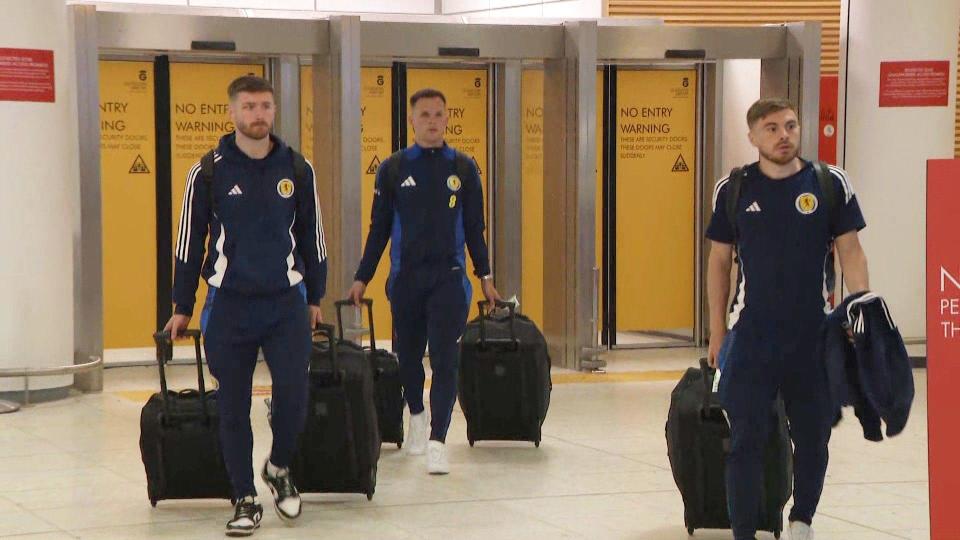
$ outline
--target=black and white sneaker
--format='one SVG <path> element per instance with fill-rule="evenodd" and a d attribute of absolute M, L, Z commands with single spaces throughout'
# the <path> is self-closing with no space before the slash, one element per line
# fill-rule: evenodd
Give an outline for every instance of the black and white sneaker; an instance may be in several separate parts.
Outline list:
<path fill-rule="evenodd" d="M 261 477 L 269 488 L 273 496 L 275 509 L 279 517 L 285 521 L 292 521 L 300 516 L 302 508 L 300 496 L 290 477 L 289 468 L 278 469 L 275 475 L 271 475 L 269 469 L 269 459 L 263 466 Z"/>
<path fill-rule="evenodd" d="M 256 503 L 255 498 L 251 496 L 247 496 L 236 503 L 234 518 L 228 522 L 225 531 L 226 535 L 232 537 L 242 537 L 251 536 L 257 528 L 259 528 L 263 512 L 262 506 Z"/>

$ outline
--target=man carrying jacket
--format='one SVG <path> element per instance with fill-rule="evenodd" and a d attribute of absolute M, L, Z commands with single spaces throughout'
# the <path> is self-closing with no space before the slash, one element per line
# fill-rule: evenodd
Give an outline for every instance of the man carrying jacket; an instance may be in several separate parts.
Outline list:
<path fill-rule="evenodd" d="M 256 500 L 252 461 L 253 440 L 250 419 L 252 381 L 259 348 L 263 350 L 272 378 L 272 450 L 260 473 L 273 495 L 276 511 L 283 521 L 298 518 L 301 512 L 300 497 L 289 476 L 289 466 L 306 417 L 307 378 L 312 328 L 322 321 L 319 303 L 326 290 L 326 250 L 313 168 L 271 132 L 276 110 L 272 85 L 261 77 L 245 76 L 234 80 L 228 88 L 230 116 L 237 130 L 223 137 L 206 166 L 200 161 L 188 173 L 179 226 L 173 292 L 175 313 L 165 327 L 174 339 L 186 328 L 193 314 L 198 278 L 202 276 L 210 286 L 201 317 L 208 366 L 219 383 L 218 399 L 221 445 L 236 501 L 235 514 L 226 527 L 227 536 L 250 536 L 259 526 L 263 510 Z M 204 249 L 209 230 L 209 253 L 204 259 Z"/>
<path fill-rule="evenodd" d="M 446 98 L 435 89 L 422 89 L 410 97 L 410 121 L 415 134 L 415 143 L 384 161 L 377 172 L 371 224 L 363 255 L 349 295 L 358 305 L 375 270 L 387 242 L 391 241 L 391 270 L 387 285 L 397 340 L 398 356 L 405 399 L 410 411 L 407 450 L 410 455 L 427 454 L 427 469 L 430 474 L 447 474 L 449 470 L 445 440 L 457 394 L 459 355 L 458 341 L 464 331 L 473 289 L 467 278 L 464 245 L 468 248 L 485 296 L 490 302 L 501 299 L 493 284 L 484 232 L 483 196 L 479 172 L 471 159 L 446 144 L 444 138 L 448 117 Z M 423 402 L 424 373 L 423 356 L 428 342 L 432 372 L 430 402 L 432 419 L 428 419 Z"/>
<path fill-rule="evenodd" d="M 812 540 L 811 524 L 822 491 L 828 459 L 828 445 L 833 413 L 821 361 L 816 355 L 819 331 L 829 307 L 828 264 L 831 246 L 835 246 L 849 290 L 855 293 L 869 289 L 867 263 L 857 234 L 865 225 L 856 197 L 844 171 L 832 166 L 822 173 L 832 193 L 823 193 L 814 164 L 799 158 L 800 127 L 795 107 L 783 99 L 760 99 L 747 112 L 748 139 L 759 150 L 759 162 L 746 166 L 741 174 L 719 180 L 713 195 L 713 214 L 706 236 L 712 241 L 708 264 L 708 286 L 711 334 L 708 354 L 710 363 L 721 368 L 719 396 L 731 424 L 731 446 L 727 461 L 727 498 L 733 534 L 737 540 L 754 540 L 759 516 L 764 453 L 771 423 L 771 412 L 778 393 L 783 397 L 794 447 L 794 505 L 788 518 L 791 540 Z M 736 290 L 727 321 L 731 271 L 735 253 L 739 265 Z M 731 207 L 735 222 L 730 222 L 727 209 Z"/>

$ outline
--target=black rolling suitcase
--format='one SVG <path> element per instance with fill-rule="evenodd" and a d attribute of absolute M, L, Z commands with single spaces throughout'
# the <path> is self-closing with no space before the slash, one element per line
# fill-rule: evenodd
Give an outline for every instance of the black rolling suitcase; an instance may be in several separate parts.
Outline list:
<path fill-rule="evenodd" d="M 140 446 L 147 479 L 148 498 L 154 507 L 159 500 L 177 499 L 232 498 L 230 482 L 222 456 L 219 435 L 219 420 L 216 390 L 206 391 L 204 382 L 199 331 L 189 329 L 184 335 L 194 340 L 198 373 L 198 390 L 171 391 L 167 387 L 164 365 L 172 360 L 173 346 L 169 332 L 155 333 L 161 392 L 151 396 L 142 409 L 140 421 Z"/>
<path fill-rule="evenodd" d="M 498 302 L 496 307 L 508 309 L 507 317 L 494 318 L 485 312 L 489 302 L 480 301 L 480 316 L 469 323 L 461 340 L 461 363 L 459 371 L 459 401 L 467 423 L 467 438 L 472 447 L 477 440 L 529 441 L 540 447 L 541 429 L 549 406 L 552 384 L 550 373 L 550 361 L 544 336 L 529 318 L 515 313 L 513 303 Z"/>
<path fill-rule="evenodd" d="M 380 441 L 374 399 L 373 370 L 362 348 L 350 342 L 338 342 L 334 336 L 335 329 L 329 325 L 321 325 L 314 335 L 326 337 L 326 341 L 315 341 L 310 361 L 308 409 L 306 423 L 298 443 L 298 450 L 291 464 L 291 476 L 299 491 L 306 493 L 361 493 L 372 499 L 376 485 L 377 466 L 380 454 Z"/>
<path fill-rule="evenodd" d="M 673 390 L 666 426 L 666 436 L 669 459 L 674 478 L 684 501 L 684 522 L 690 535 L 696 529 L 730 529 L 727 504 L 725 478 L 725 460 L 730 441 L 730 427 L 722 410 L 716 402 L 712 389 L 715 372 L 702 358 L 700 369 L 689 368 Z M 783 528 L 782 511 L 792 494 L 792 452 L 783 403 L 778 399 L 769 419 L 773 425 L 765 455 L 764 482 L 758 529 L 770 532 L 778 539 Z"/>
<path fill-rule="evenodd" d="M 400 449 L 404 440 L 403 419 L 404 401 L 398 360 L 396 355 L 388 351 L 376 348 L 373 313 L 372 309 L 373 299 L 363 299 L 362 303 L 367 308 L 369 331 L 370 347 L 365 348 L 374 372 L 375 399 L 381 439 L 381 443 L 394 443 Z M 340 341 L 344 341 L 344 327 L 342 317 L 342 308 L 353 306 L 352 300 L 343 300 L 335 303 L 336 307 Z"/>

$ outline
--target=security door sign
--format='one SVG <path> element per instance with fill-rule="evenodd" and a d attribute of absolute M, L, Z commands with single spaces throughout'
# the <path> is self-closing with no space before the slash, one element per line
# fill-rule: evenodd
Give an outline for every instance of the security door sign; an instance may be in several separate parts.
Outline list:
<path fill-rule="evenodd" d="M 481 175 L 485 200 L 489 202 L 487 182 L 487 122 L 488 82 L 487 71 L 482 69 L 407 69 L 407 98 L 418 90 L 429 87 L 442 91 L 446 97 L 449 119 L 445 139 L 449 145 L 474 158 Z M 473 286 L 474 300 L 480 300 L 482 296 L 479 280 L 474 276 L 472 261 L 468 259 L 468 274 Z M 412 128 L 408 128 L 408 144 L 413 144 L 414 136 Z M 485 211 L 490 209 L 485 203 Z"/>
<path fill-rule="evenodd" d="M 391 155 L 392 145 L 391 139 L 392 99 L 391 87 L 392 76 L 390 68 L 361 68 L 361 171 L 365 196 L 368 190 L 372 201 L 373 182 L 380 163 Z"/>
<path fill-rule="evenodd" d="M 263 76 L 263 65 L 184 63 L 170 63 L 172 178 L 172 239 L 176 247 L 183 195 L 188 171 L 207 152 L 217 146 L 221 137 L 234 130 L 235 126 L 229 117 L 227 88 L 232 81 L 238 77 L 250 74 Z M 202 279 L 197 294 L 196 309 L 202 307 L 206 294 L 206 286 Z M 199 324 L 199 317 L 193 317 L 193 328 Z"/>
<path fill-rule="evenodd" d="M 102 232 L 104 327 L 104 344 L 106 348 L 124 348 L 149 346 L 156 326 L 156 233 L 155 126 L 153 64 L 148 62 L 100 61 L 99 104 L 101 140 Z"/>
<path fill-rule="evenodd" d="M 696 151 L 696 103 L 697 73 L 693 70 L 623 70 L 617 72 L 616 202 L 617 214 L 617 330 L 672 330 L 692 328 L 694 300 L 694 199 Z"/>

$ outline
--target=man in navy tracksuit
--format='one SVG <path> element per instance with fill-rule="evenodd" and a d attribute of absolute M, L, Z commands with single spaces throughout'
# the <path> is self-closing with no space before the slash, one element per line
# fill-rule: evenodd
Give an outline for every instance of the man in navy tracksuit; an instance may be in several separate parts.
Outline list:
<path fill-rule="evenodd" d="M 484 233 L 483 194 L 478 170 L 469 158 L 446 145 L 444 138 L 448 115 L 445 96 L 437 90 L 426 89 L 416 92 L 410 99 L 410 119 L 415 135 L 415 143 L 382 163 L 377 174 L 370 231 L 350 296 L 358 304 L 375 270 L 387 242 L 391 241 L 391 270 L 387 285 L 395 329 L 404 395 L 410 411 L 407 450 L 412 455 L 427 454 L 427 469 L 430 474 L 448 474 L 449 467 L 444 443 L 457 393 L 459 354 L 458 341 L 464 330 L 472 296 L 472 288 L 467 278 L 464 245 L 468 246 L 477 276 L 481 279 L 484 296 L 491 301 L 501 299 L 493 285 Z M 423 401 L 424 374 L 423 357 L 428 342 L 432 374 L 430 400 L 432 420 L 428 444 L 427 437 L 428 420 Z"/>
<path fill-rule="evenodd" d="M 179 228 L 173 294 L 175 313 L 166 327 L 174 338 L 186 328 L 193 313 L 198 278 L 202 276 L 210 286 L 201 318 L 208 365 L 219 383 L 218 401 L 222 450 L 237 502 L 234 518 L 227 523 L 227 536 L 250 536 L 259 525 L 263 508 L 256 503 L 252 461 L 253 440 L 250 419 L 252 380 L 259 349 L 263 350 L 272 377 L 272 450 L 260 473 L 273 495 L 277 514 L 286 521 L 300 516 L 300 498 L 289 477 L 289 466 L 306 417 L 307 375 L 311 342 L 311 328 L 322 322 L 319 305 L 326 288 L 326 252 L 313 169 L 292 150 L 270 132 L 275 115 L 273 89 L 267 80 L 247 75 L 232 82 L 228 90 L 231 116 L 237 131 L 223 137 L 213 156 L 213 174 L 210 178 L 200 162 L 188 172 Z M 204 244 L 209 231 L 208 256 L 204 259 Z"/>
<path fill-rule="evenodd" d="M 822 491 L 828 459 L 827 447 L 833 418 L 822 364 L 815 353 L 819 329 L 829 308 L 826 266 L 831 245 L 835 246 L 848 288 L 854 293 L 868 289 L 867 263 L 857 233 L 866 225 L 845 171 L 831 166 L 829 170 L 837 201 L 833 219 L 812 164 L 798 158 L 800 129 L 794 106 L 784 100 L 761 99 L 748 110 L 749 141 L 759 150 L 760 161 L 745 168 L 735 209 L 736 224 L 732 227 L 726 209 L 732 188 L 730 177 L 718 181 L 714 193 L 713 216 L 706 235 L 712 242 L 708 266 L 708 283 L 711 335 L 708 360 L 721 368 L 719 394 L 731 425 L 731 446 L 727 461 L 727 495 L 733 533 L 737 540 L 754 539 L 760 511 L 764 451 L 771 423 L 771 410 L 778 393 L 784 398 L 794 449 L 794 504 L 789 516 L 791 539 L 812 540 L 811 524 Z M 739 265 L 735 295 L 726 321 L 734 249 Z"/>

